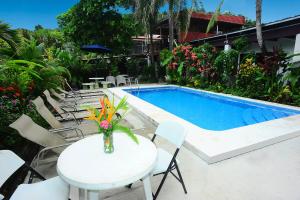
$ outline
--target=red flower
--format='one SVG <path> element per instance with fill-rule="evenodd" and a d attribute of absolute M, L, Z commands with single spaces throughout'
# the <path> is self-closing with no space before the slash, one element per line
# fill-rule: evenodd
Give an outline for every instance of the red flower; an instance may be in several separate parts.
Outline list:
<path fill-rule="evenodd" d="M 9 91 L 13 91 L 14 89 L 14 88 L 10 86 L 11 87 L 7 87 L 6 90 Z"/>
<path fill-rule="evenodd" d="M 0 88 L 0 92 L 5 92 L 7 90 L 5 88 L 1 87 Z"/>
<path fill-rule="evenodd" d="M 194 53 L 192 53 L 191 56 L 192 60 L 196 60 L 197 59 L 197 55 Z"/>
<path fill-rule="evenodd" d="M 20 93 L 16 92 L 18 93 L 15 93 L 16 98 L 17 97 L 20 97 Z"/>

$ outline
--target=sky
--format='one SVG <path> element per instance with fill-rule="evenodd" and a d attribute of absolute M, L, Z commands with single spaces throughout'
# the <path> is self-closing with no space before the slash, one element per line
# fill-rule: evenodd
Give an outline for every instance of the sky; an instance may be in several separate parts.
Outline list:
<path fill-rule="evenodd" d="M 0 0 L 0 20 L 10 24 L 14 28 L 21 28 L 34 29 L 35 25 L 39 24 L 46 28 L 57 28 L 56 16 L 68 10 L 72 6 L 80 0 Z M 300 0 L 263 0 L 263 13 L 262 15 L 264 23 L 270 22 L 297 15 L 300 15 Z M 255 19 L 255 0 L 225 0 L 224 4 L 222 8 L 222 12 L 227 11 L 237 14 L 241 14 L 251 19 Z M 214 11 L 221 0 L 203 0 L 206 11 Z"/>

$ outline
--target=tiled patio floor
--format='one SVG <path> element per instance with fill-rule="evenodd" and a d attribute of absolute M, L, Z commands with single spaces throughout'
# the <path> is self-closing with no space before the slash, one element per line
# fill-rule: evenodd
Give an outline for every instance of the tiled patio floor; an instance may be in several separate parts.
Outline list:
<path fill-rule="evenodd" d="M 180 166 L 189 194 L 184 194 L 181 186 L 173 176 L 168 177 L 164 186 L 158 198 L 162 200 L 282 200 L 300 200 L 300 137 L 298 137 L 245 154 L 213 164 L 209 165 L 184 147 L 179 154 Z M 102 192 L 102 199 L 109 200 L 140 200 L 144 199 L 144 195 L 143 188 L 140 182 L 134 184 L 132 189 L 122 188 L 114 190 Z M 50 177 L 56 175 L 55 164 L 50 167 L 49 166 L 43 171 Z M 78 190 L 72 187 L 71 192 L 71 200 L 78 200 Z M 151 183 L 155 191 L 161 178 L 161 177 L 153 177 Z M 171 146 L 164 141 L 158 140 L 158 146 L 172 150 Z M 146 123 L 148 131 L 155 129 L 151 125 Z"/>

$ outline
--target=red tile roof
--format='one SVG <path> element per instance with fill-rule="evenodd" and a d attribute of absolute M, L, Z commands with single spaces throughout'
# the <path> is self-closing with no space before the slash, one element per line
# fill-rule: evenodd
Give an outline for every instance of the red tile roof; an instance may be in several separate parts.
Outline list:
<path fill-rule="evenodd" d="M 236 24 L 243 25 L 245 24 L 245 17 L 241 16 L 222 15 L 219 15 L 218 20 L 218 21 L 223 22 Z M 196 18 L 206 20 L 210 20 L 212 15 L 212 14 L 201 13 L 193 12 L 191 17 L 194 18 Z"/>

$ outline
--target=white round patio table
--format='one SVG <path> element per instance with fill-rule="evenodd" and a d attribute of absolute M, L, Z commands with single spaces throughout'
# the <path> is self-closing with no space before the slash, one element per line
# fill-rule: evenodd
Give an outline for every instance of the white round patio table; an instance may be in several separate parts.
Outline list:
<path fill-rule="evenodd" d="M 150 182 L 151 173 L 155 165 L 157 157 L 157 150 L 154 144 L 150 140 L 136 134 L 140 144 L 137 144 L 124 133 L 118 132 L 113 134 L 114 152 L 111 154 L 104 153 L 103 144 L 103 139 L 102 135 L 98 134 L 87 137 L 74 143 L 65 149 L 59 156 L 57 164 L 57 170 L 60 177 L 71 185 L 88 191 L 88 199 L 99 199 L 101 196 L 98 191 L 125 186 L 141 179 L 143 179 L 145 195 L 147 200 L 152 200 L 152 194 Z"/>
<path fill-rule="evenodd" d="M 104 80 L 104 77 L 93 77 L 88 79 L 96 81 L 95 82 L 95 88 L 98 89 L 99 87 L 99 82 L 100 80 Z"/>

